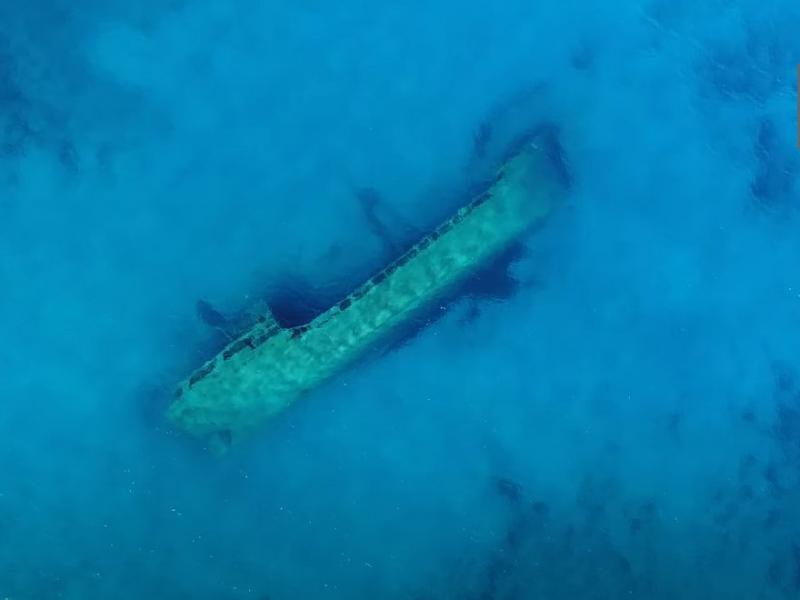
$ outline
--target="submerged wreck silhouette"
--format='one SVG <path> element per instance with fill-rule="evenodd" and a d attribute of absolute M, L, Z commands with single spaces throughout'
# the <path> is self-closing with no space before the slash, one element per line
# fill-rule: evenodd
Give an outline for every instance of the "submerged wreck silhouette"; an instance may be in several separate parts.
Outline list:
<path fill-rule="evenodd" d="M 556 132 L 546 126 L 518 141 L 491 182 L 457 212 L 342 300 L 307 323 L 292 327 L 281 327 L 267 307 L 256 315 L 255 323 L 179 384 L 166 415 L 171 423 L 191 434 L 208 439 L 213 450 L 221 451 L 259 428 L 268 418 L 281 412 L 306 392 L 335 376 L 438 300 L 450 290 L 518 242 L 523 235 L 543 222 L 563 197 L 569 185 Z"/>

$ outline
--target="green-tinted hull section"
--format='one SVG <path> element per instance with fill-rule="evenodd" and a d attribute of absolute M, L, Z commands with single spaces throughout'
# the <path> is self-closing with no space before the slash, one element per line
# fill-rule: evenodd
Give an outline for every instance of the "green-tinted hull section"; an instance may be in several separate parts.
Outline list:
<path fill-rule="evenodd" d="M 316 387 L 345 368 L 364 352 L 411 318 L 419 310 L 438 298 L 449 288 L 506 248 L 532 227 L 544 220 L 564 193 L 564 184 L 545 148 L 528 144 L 505 164 L 488 190 L 464 207 L 400 258 L 366 282 L 349 296 L 306 325 L 290 329 L 281 329 L 267 317 L 228 346 L 218 355 L 181 383 L 168 412 L 169 420 L 194 435 L 220 434 L 224 439 L 236 439 L 258 427 L 269 417 L 283 410 L 304 392 Z"/>

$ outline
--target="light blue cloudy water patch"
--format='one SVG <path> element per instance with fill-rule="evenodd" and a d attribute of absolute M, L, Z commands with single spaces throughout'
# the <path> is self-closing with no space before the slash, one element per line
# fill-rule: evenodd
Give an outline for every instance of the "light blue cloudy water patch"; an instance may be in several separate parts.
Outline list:
<path fill-rule="evenodd" d="M 249 2 L 97 3 L 35 2 L 0 6 L 0 542 L 0 598 L 41 598 L 493 598 L 796 598 L 800 590 L 800 260 L 796 71 L 800 9 L 786 0 L 705 3 L 633 0 L 615 3 L 403 3 L 397 6 Z M 353 191 L 372 187 L 393 232 L 422 229 L 447 212 L 516 131 L 539 119 L 557 124 L 573 178 L 571 198 L 511 268 L 521 285 L 503 302 L 465 299 L 399 349 L 364 362 L 314 394 L 222 461 L 163 427 L 162 395 L 220 341 L 195 315 L 199 298 L 230 315 L 267 290 L 290 284 L 319 294 L 353 285 L 384 262 L 384 247 Z"/>

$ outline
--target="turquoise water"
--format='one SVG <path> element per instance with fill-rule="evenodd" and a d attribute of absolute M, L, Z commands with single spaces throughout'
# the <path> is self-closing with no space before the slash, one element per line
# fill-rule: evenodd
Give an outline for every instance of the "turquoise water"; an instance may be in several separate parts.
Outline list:
<path fill-rule="evenodd" d="M 784 599 L 800 595 L 800 191 L 796 120 L 800 9 L 789 0 L 553 2 L 375 4 L 294 2 L 89 2 L 35 1 L 0 5 L 0 598 L 396 599 Z M 453 208 L 514 137 L 536 122 L 557 126 L 572 180 L 569 200 L 549 222 L 448 306 L 395 349 L 371 357 L 315 393 L 221 460 L 164 425 L 164 393 L 225 341 L 225 334 L 198 319 L 198 300 L 228 318 L 261 297 L 271 297 L 286 320 L 301 319 L 384 264 L 391 249 L 403 246 Z"/>

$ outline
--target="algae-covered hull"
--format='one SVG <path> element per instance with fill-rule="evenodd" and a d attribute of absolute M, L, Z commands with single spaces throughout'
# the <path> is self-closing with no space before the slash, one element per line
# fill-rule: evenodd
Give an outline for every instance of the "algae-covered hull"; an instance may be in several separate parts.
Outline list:
<path fill-rule="evenodd" d="M 285 409 L 301 395 L 343 370 L 376 343 L 384 339 L 454 285 L 501 252 L 546 218 L 564 193 L 566 184 L 550 136 L 542 134 L 529 140 L 503 164 L 495 179 L 486 189 L 399 258 L 360 286 L 348 296 L 307 324 L 292 328 L 281 328 L 267 311 L 261 315 L 256 324 L 180 383 L 168 412 L 169 421 L 196 436 L 211 436 L 213 441 L 227 444 L 256 429 L 271 416 Z"/>

